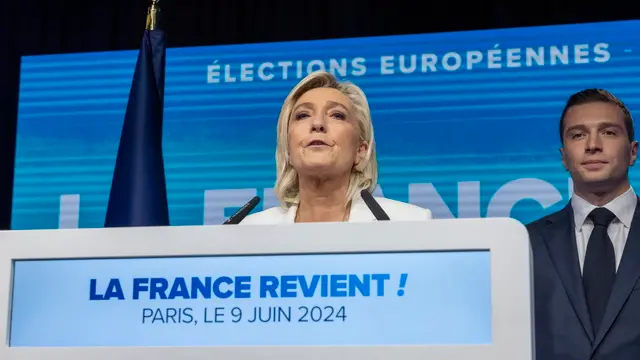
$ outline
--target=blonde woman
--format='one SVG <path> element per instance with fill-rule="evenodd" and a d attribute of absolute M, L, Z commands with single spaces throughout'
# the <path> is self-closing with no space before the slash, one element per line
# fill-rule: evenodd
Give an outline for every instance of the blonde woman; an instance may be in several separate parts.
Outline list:
<path fill-rule="evenodd" d="M 360 196 L 362 190 L 373 191 L 376 187 L 378 174 L 373 129 L 368 102 L 362 90 L 351 82 L 340 82 L 329 72 L 317 72 L 309 75 L 298 83 L 286 98 L 281 110 L 277 126 L 277 144 L 276 155 L 277 177 L 274 192 L 282 205 L 247 216 L 241 224 L 268 224 L 314 222 L 375 222 L 374 216 Z M 384 198 L 375 198 L 391 220 L 428 220 L 432 218 L 431 211 L 409 204 Z"/>

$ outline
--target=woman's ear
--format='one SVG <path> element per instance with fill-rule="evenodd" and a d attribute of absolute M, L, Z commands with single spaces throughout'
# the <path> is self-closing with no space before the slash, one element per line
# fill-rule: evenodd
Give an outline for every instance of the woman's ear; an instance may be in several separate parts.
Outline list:
<path fill-rule="evenodd" d="M 354 167 L 359 167 L 360 164 L 365 160 L 368 150 L 369 146 L 368 142 L 364 141 L 361 141 L 357 151 L 356 156 L 354 162 Z"/>

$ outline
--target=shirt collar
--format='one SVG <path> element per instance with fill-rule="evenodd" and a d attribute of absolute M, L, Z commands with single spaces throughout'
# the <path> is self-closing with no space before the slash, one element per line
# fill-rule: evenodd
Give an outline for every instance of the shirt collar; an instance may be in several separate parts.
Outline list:
<path fill-rule="evenodd" d="M 603 206 L 612 212 L 620 222 L 624 224 L 625 227 L 630 228 L 637 202 L 637 197 L 632 187 L 630 187 L 627 191 Z M 583 225 L 591 211 L 598 207 L 590 203 L 574 193 L 571 200 L 571 204 L 574 214 L 575 225 L 578 229 Z"/>

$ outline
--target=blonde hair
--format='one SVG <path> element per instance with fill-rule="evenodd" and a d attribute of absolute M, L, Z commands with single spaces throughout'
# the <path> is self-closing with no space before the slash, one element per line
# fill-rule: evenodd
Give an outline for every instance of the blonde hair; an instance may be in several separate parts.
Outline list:
<path fill-rule="evenodd" d="M 346 205 L 359 195 L 362 190 L 373 191 L 377 185 L 378 176 L 374 136 L 369 105 L 364 92 L 356 85 L 348 81 L 342 82 L 329 72 L 319 71 L 310 74 L 300 81 L 290 92 L 284 102 L 278 119 L 277 130 L 277 140 L 276 157 L 277 177 L 274 188 L 275 195 L 285 209 L 299 202 L 299 181 L 297 172 L 292 166 L 289 160 L 288 132 L 290 119 L 295 104 L 304 93 L 317 88 L 329 88 L 338 90 L 349 98 L 356 118 L 360 141 L 368 142 L 368 150 L 364 158 L 356 167 L 352 168 L 347 195 Z"/>

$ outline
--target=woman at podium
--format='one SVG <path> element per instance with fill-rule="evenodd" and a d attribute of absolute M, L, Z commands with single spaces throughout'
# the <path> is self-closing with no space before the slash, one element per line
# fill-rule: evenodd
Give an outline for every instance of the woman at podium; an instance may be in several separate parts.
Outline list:
<path fill-rule="evenodd" d="M 278 119 L 276 156 L 277 176 L 274 192 L 282 205 L 249 215 L 240 224 L 262 224 L 320 222 L 370 222 L 378 220 L 428 220 L 432 218 L 431 211 L 414 205 L 384 198 L 375 198 L 370 195 L 376 187 L 378 175 L 373 126 L 368 101 L 363 91 L 353 83 L 339 81 L 329 72 L 315 72 L 302 79 L 286 97 Z"/>

